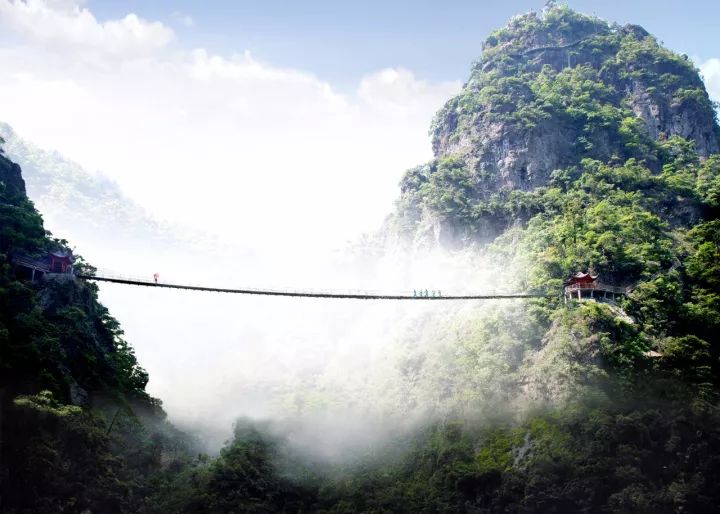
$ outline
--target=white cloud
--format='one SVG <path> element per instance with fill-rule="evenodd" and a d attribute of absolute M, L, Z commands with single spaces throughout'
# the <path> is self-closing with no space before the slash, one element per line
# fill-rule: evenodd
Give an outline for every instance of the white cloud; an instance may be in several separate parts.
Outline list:
<path fill-rule="evenodd" d="M 700 64 L 700 70 L 711 98 L 715 101 L 720 101 L 720 58 L 711 58 Z"/>
<path fill-rule="evenodd" d="M 373 268 L 362 281 L 349 265 L 331 267 L 327 250 L 379 226 L 398 194 L 397 184 L 404 170 L 432 157 L 427 132 L 432 115 L 462 84 L 424 82 L 405 69 L 384 69 L 365 76 L 352 94 L 340 94 L 331 84 L 306 71 L 277 67 L 246 53 L 230 56 L 214 55 L 203 49 L 158 51 L 172 34 L 162 25 L 131 16 L 102 23 L 77 2 L 0 2 L 1 21 L 15 29 L 16 39 L 0 46 L 0 120 L 9 122 L 22 136 L 46 148 L 55 148 L 89 168 L 101 170 L 117 181 L 131 197 L 159 216 L 218 234 L 225 240 L 253 248 L 258 256 L 240 258 L 200 246 L 191 257 L 141 240 L 131 247 L 113 248 L 113 234 L 98 234 L 97 240 L 72 240 L 80 252 L 98 265 L 131 274 L 161 271 L 163 279 L 278 287 L 407 287 L 410 283 L 449 284 L 436 276 L 452 268 L 442 265 L 420 267 L 415 275 L 409 265 L 389 266 L 384 274 Z M 152 377 L 151 392 L 160 395 L 173 416 L 197 416 L 228 428 L 233 415 L 266 413 L 271 399 L 287 390 L 275 386 L 300 380 L 326 365 L 333 375 L 320 381 L 321 387 L 361 383 L 374 362 L 383 362 L 380 349 L 391 344 L 397 325 L 398 306 L 281 302 L 224 296 L 156 294 L 102 286 L 103 299 L 118 317 Z M 306 253 L 324 254 L 319 258 L 307 258 Z M 471 282 L 483 274 L 473 272 Z M 354 381 L 345 380 L 353 370 Z"/>
<path fill-rule="evenodd" d="M 71 48 L 121 55 L 132 55 L 163 47 L 173 38 L 173 31 L 159 22 L 148 22 L 131 13 L 121 19 L 99 22 L 90 10 L 81 6 L 81 2 L 70 0 L 0 0 L 0 21 L 5 26 L 19 33 L 24 37 L 48 45 L 53 45 L 64 51 Z"/>
<path fill-rule="evenodd" d="M 176 11 L 171 14 L 171 17 L 178 23 L 186 27 L 190 27 L 194 25 L 194 19 L 190 15 L 177 11 Z"/>
<path fill-rule="evenodd" d="M 387 68 L 371 74 L 362 79 L 358 89 L 358 96 L 368 105 L 380 110 L 388 110 L 407 113 L 411 112 L 424 111 L 424 106 L 429 105 L 440 106 L 448 98 L 449 92 L 457 91 L 458 83 L 454 82 L 435 84 L 416 78 L 412 72 L 403 68 Z"/>
<path fill-rule="evenodd" d="M 170 33 L 164 26 L 129 15 L 118 21 L 98 22 L 90 11 L 74 2 L 0 1 L 2 12 L 19 32 L 20 42 L 0 48 L 0 118 L 14 126 L 24 137 L 59 150 L 90 168 L 108 173 L 136 200 L 161 217 L 216 231 L 260 249 L 291 245 L 301 248 L 338 246 L 361 231 L 375 229 L 390 210 L 397 193 L 397 184 L 404 170 L 431 157 L 427 130 L 433 114 L 460 86 L 459 82 L 434 84 L 417 79 L 408 69 L 385 69 L 362 78 L 355 94 L 344 95 L 310 72 L 273 66 L 246 53 L 228 57 L 210 54 L 203 49 L 130 55 L 98 64 L 85 58 L 82 49 L 127 49 L 166 42 Z M 63 51 L 45 45 L 48 37 L 63 38 L 74 46 Z"/>

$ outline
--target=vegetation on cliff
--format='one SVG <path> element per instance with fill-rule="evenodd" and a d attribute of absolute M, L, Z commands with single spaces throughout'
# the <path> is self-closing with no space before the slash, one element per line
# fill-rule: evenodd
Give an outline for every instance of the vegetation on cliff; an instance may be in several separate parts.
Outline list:
<path fill-rule="evenodd" d="M 720 150 L 720 135 L 713 106 L 695 67 L 686 56 L 679 56 L 661 46 L 656 39 L 638 26 L 619 27 L 575 12 L 563 6 L 555 6 L 540 16 L 532 13 L 514 18 L 508 26 L 488 37 L 482 59 L 476 63 L 463 90 L 439 111 L 431 128 L 436 159 L 409 172 L 401 184 L 402 192 L 397 217 L 397 228 L 415 247 L 438 241 L 446 245 L 492 240 L 515 220 L 525 221 L 540 210 L 534 201 L 538 188 L 549 186 L 558 173 L 575 171 L 589 158 L 615 167 L 631 159 L 654 174 L 674 164 L 672 152 L 684 144 L 695 148 L 690 154 L 704 159 Z"/>
<path fill-rule="evenodd" d="M 135 512 L 145 500 L 149 480 L 162 473 L 168 462 L 187 458 L 188 440 L 166 423 L 159 402 L 144 391 L 149 376 L 139 365 L 118 323 L 97 300 L 97 287 L 61 278 L 32 282 L 12 265 L 11 257 L 42 255 L 48 251 L 65 248 L 67 243 L 53 238 L 44 231 L 41 218 L 26 195 L 19 167 L 0 155 L 0 435 L 0 512 L 78 512 L 88 509 L 99 512 Z M 80 257 L 76 266 L 87 267 Z"/>
<path fill-rule="evenodd" d="M 436 158 L 404 175 L 398 207 L 387 228 L 407 246 L 476 247 L 498 262 L 525 270 L 515 286 L 559 290 L 570 272 L 590 270 L 629 292 L 616 302 L 563 302 L 561 296 L 508 307 L 442 312 L 404 340 L 388 360 L 409 383 L 400 411 L 423 396 L 446 408 L 408 437 L 390 441 L 371 455 L 351 456 L 337 464 L 313 462 L 290 447 L 287 427 L 238 421 L 233 438 L 215 460 L 193 454 L 190 445 L 164 422 L 159 404 L 143 391 L 147 380 L 116 322 L 97 301 L 95 288 L 70 281 L 34 285 L 15 276 L 7 260 L 12 252 L 34 253 L 63 243 L 46 236 L 39 216 L 25 196 L 18 169 L 0 156 L 0 385 L 3 391 L 2 507 L 9 511 L 199 512 L 707 512 L 720 501 L 720 213 L 720 146 L 714 109 L 692 62 L 667 50 L 639 26 L 620 27 L 553 5 L 541 15 L 524 15 L 490 35 L 463 91 L 442 109 L 431 127 Z"/>

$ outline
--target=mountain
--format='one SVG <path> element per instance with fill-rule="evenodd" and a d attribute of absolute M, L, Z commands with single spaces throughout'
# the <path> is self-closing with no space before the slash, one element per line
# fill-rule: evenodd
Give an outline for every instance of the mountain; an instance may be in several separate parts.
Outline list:
<path fill-rule="evenodd" d="M 70 240 L 85 250 L 105 260 L 115 253 L 127 255 L 129 249 L 147 259 L 147 255 L 163 253 L 193 255 L 200 247 L 215 248 L 217 252 L 234 252 L 240 255 L 248 255 L 248 249 L 222 241 L 218 236 L 174 223 L 158 220 L 126 195 L 118 184 L 100 172 L 91 172 L 56 151 L 43 149 L 25 140 L 6 123 L 0 122 L 0 136 L 5 142 L 3 146 L 6 156 L 21 166 L 29 197 L 43 214 L 46 227 L 63 238 Z"/>
<path fill-rule="evenodd" d="M 489 412 L 464 403 L 451 419 L 428 429 L 402 461 L 381 467 L 384 481 L 371 474 L 348 486 L 338 483 L 342 493 L 333 500 L 350 497 L 366 510 L 489 512 L 707 512 L 718 495 L 718 419 L 720 338 L 720 161 L 716 113 L 696 69 L 688 59 L 664 48 L 641 27 L 616 25 L 552 4 L 541 14 L 523 14 L 490 35 L 464 89 L 439 112 L 431 126 L 435 159 L 405 173 L 396 211 L 389 219 L 384 234 L 393 244 L 409 247 L 475 248 L 500 258 L 505 268 L 518 270 L 518 282 L 531 289 L 558 291 L 558 297 L 530 302 L 525 316 L 495 318 L 477 315 L 471 325 L 446 320 L 435 336 L 450 330 L 454 340 L 431 358 L 419 351 L 415 354 L 417 382 L 432 391 L 429 377 L 441 369 L 453 372 L 442 384 L 454 391 L 473 375 L 505 384 L 505 403 L 497 402 Z M 576 272 L 587 272 L 622 294 L 616 301 L 562 299 L 563 282 Z M 460 390 L 462 394 L 482 395 L 486 383 L 476 379 L 473 390 Z M 489 373 L 498 355 L 505 355 L 501 374 Z"/>
<path fill-rule="evenodd" d="M 162 471 L 161 461 L 172 462 L 187 456 L 188 440 L 165 421 L 160 401 L 149 396 L 145 391 L 148 375 L 138 363 L 118 323 L 97 300 L 97 286 L 59 275 L 31 281 L 28 273 L 16 265 L 18 258 L 43 258 L 50 252 L 69 252 L 66 242 L 47 236 L 41 218 L 28 198 L 19 166 L 0 154 L 0 435 L 0 512 L 80 512 L 86 509 L 99 512 L 136 511 L 144 500 L 132 495 L 147 488 L 147 483 Z M 74 265 L 81 270 L 89 266 L 79 258 Z"/>
<path fill-rule="evenodd" d="M 715 112 L 697 70 L 687 56 L 680 56 L 663 47 L 645 29 L 634 25 L 619 26 L 556 6 L 539 15 L 534 12 L 513 18 L 509 25 L 492 33 L 484 43 L 482 57 L 473 65 L 470 76 L 460 94 L 451 99 L 435 117 L 431 129 L 435 159 L 408 172 L 401 183 L 402 194 L 395 222 L 402 235 L 416 245 L 441 244 L 455 247 L 463 241 L 490 240 L 508 226 L 508 221 L 531 216 L 534 212 L 528 203 L 529 193 L 551 184 L 555 170 L 577 168 L 584 159 L 621 163 L 633 158 L 655 172 L 660 171 L 672 141 L 689 140 L 701 160 L 720 151 L 720 135 Z"/>
<path fill-rule="evenodd" d="M 166 233 L 161 224 L 154 220 L 140 207 L 124 195 L 118 185 L 100 173 L 90 173 L 76 163 L 65 158 L 57 152 L 44 150 L 24 140 L 6 123 L 0 123 L 0 135 L 5 141 L 4 152 L 22 167 L 29 195 L 48 219 L 55 220 L 67 231 L 85 235 L 111 232 L 120 237 L 143 239 L 161 237 Z"/>
<path fill-rule="evenodd" d="M 359 381 L 348 376 L 348 392 L 298 387 L 289 401 L 298 410 L 345 401 L 351 411 L 367 396 L 388 408 L 387 425 L 413 419 L 412 428 L 331 463 L 294 444 L 301 429 L 293 418 L 267 423 L 237 420 L 233 438 L 215 458 L 195 455 L 189 442 L 164 422 L 158 403 L 144 392 L 146 378 L 117 324 L 97 301 L 95 287 L 71 280 L 30 281 L 10 266 L 11 257 L 67 248 L 45 235 L 40 217 L 26 196 L 18 166 L 0 157 L 0 344 L 3 426 L 0 509 L 11 512 L 375 512 L 713 512 L 720 499 L 720 162 L 717 117 L 693 63 L 663 47 L 640 26 L 617 26 L 551 2 L 541 14 L 524 14 L 490 35 L 463 91 L 441 110 L 432 125 L 435 159 L 405 173 L 397 206 L 382 231 L 392 250 L 446 247 L 457 256 L 473 255 L 488 268 L 471 271 L 496 275 L 518 290 L 555 291 L 547 297 L 507 304 L 475 303 L 449 306 L 419 317 Z M 571 277 L 594 277 L 603 287 L 584 294 L 562 289 Z M 338 423 L 348 433 L 358 428 Z"/>

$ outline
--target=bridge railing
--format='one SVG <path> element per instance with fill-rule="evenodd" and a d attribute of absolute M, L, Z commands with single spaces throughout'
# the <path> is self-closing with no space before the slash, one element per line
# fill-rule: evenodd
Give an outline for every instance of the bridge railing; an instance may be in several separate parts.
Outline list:
<path fill-rule="evenodd" d="M 434 298 L 474 296 L 489 297 L 517 297 L 550 296 L 546 293 L 535 291 L 521 293 L 498 290 L 487 290 L 480 293 L 452 293 L 435 289 L 428 289 L 427 297 L 425 293 L 426 289 L 381 290 L 359 289 L 333 289 L 311 288 L 275 288 L 229 285 L 213 286 L 185 281 L 181 283 L 159 279 L 156 283 L 153 276 L 142 276 L 123 274 L 108 269 L 98 269 L 91 273 L 78 274 L 78 278 L 103 280 L 114 282 L 128 283 L 132 285 L 169 287 L 185 289 L 197 289 L 222 292 L 241 292 L 262 294 L 293 295 L 301 296 L 306 295 L 312 296 L 323 295 L 335 296 L 346 295 L 354 296 L 420 298 Z"/>
<path fill-rule="evenodd" d="M 49 267 L 45 262 L 25 257 L 14 257 L 12 260 L 15 265 L 21 266 L 32 269 L 48 273 L 50 271 Z"/>
<path fill-rule="evenodd" d="M 565 292 L 590 291 L 601 291 L 610 292 L 616 294 L 627 294 L 628 290 L 628 287 L 615 286 L 607 284 L 599 283 L 595 283 L 591 284 L 574 284 L 565 286 Z"/>

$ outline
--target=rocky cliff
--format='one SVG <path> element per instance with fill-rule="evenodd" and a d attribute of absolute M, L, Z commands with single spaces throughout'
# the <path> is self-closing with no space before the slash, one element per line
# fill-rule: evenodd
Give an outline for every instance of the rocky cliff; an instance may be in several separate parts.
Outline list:
<path fill-rule="evenodd" d="M 14 198 L 25 197 L 26 192 L 25 187 L 25 183 L 22 177 L 20 167 L 15 163 L 7 159 L 0 154 L 0 187 L 5 197 L 9 199 Z"/>
<path fill-rule="evenodd" d="M 457 96 L 448 101 L 432 123 L 431 132 L 435 158 L 429 164 L 409 171 L 401 184 L 402 195 L 397 216 L 397 232 L 417 246 L 439 244 L 451 246 L 494 237 L 507 226 L 508 212 L 499 212 L 499 204 L 505 204 L 513 191 L 528 192 L 550 184 L 555 170 L 568 170 L 587 158 L 616 163 L 636 159 L 658 173 L 664 162 L 663 143 L 678 137 L 692 142 L 701 160 L 720 150 L 720 135 L 713 106 L 693 62 L 666 49 L 644 29 L 635 25 L 619 26 L 575 12 L 564 6 L 553 6 L 540 14 L 532 13 L 515 17 L 506 27 L 492 33 L 484 43 L 482 57 L 473 66 L 469 80 Z"/>
<path fill-rule="evenodd" d="M 97 286 L 67 276 L 30 280 L 26 271 L 14 264 L 13 255 L 46 255 L 48 251 L 67 250 L 67 243 L 50 237 L 45 231 L 42 218 L 26 195 L 20 166 L 0 154 L 0 512 L 142 512 L 143 493 L 138 494 L 168 463 L 174 461 L 187 440 L 165 421 L 159 401 L 149 396 L 145 390 L 149 375 L 139 366 L 132 347 L 124 340 L 121 326 L 99 302 Z M 88 265 L 77 255 L 75 266 L 88 270 Z"/>

